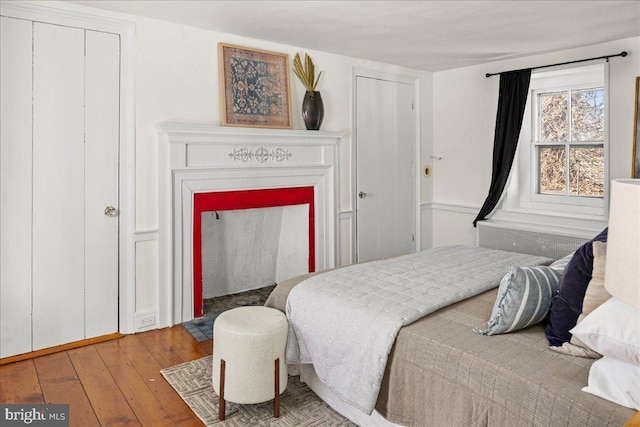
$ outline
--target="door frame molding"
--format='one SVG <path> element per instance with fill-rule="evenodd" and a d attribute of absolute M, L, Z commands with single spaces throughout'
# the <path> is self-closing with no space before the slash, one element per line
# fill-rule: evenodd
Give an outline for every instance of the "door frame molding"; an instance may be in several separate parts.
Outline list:
<path fill-rule="evenodd" d="M 58 3 L 55 8 L 32 3 L 2 1 L 0 12 L 2 16 L 116 34 L 120 36 L 120 81 L 119 178 L 119 225 L 118 246 L 119 250 L 118 263 L 119 292 L 118 311 L 119 323 L 118 328 L 120 333 L 135 333 L 135 249 L 134 245 L 135 217 L 135 24 L 128 21 L 104 17 L 77 11 L 57 8 L 65 5 Z"/>
<path fill-rule="evenodd" d="M 413 86 L 414 92 L 414 162 L 413 166 L 414 194 L 414 249 L 417 251 L 421 249 L 420 180 L 420 175 L 418 171 L 420 167 L 420 86 L 418 77 L 371 70 L 353 66 L 352 73 L 352 128 L 351 151 L 351 183 L 350 194 L 351 209 L 353 213 L 351 231 L 351 258 L 354 262 L 358 259 L 357 248 L 357 136 L 357 79 L 361 77 L 406 84 Z"/>

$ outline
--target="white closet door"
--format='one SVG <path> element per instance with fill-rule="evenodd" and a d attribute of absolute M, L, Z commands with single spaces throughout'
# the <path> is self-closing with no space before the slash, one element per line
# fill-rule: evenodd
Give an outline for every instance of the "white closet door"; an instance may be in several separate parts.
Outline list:
<path fill-rule="evenodd" d="M 1 323 L 0 358 L 112 333 L 118 332 L 118 217 L 104 214 L 106 206 L 112 206 L 117 216 L 119 191 L 118 176 L 119 141 L 120 41 L 119 35 L 2 17 L 1 127 L 2 131 L 1 160 L 1 252 L 0 317 Z"/>
<path fill-rule="evenodd" d="M 357 76 L 356 147 L 357 229 L 357 260 L 361 262 L 410 253 L 415 250 L 414 234 L 415 226 L 414 177 L 414 137 L 413 86 L 405 83 Z"/>
<path fill-rule="evenodd" d="M 0 92 L 1 96 L 0 115 L 0 219 L 0 357 L 29 352 L 31 347 L 31 208 L 32 108 L 31 64 L 32 22 L 22 20 L 0 17 Z"/>
<path fill-rule="evenodd" d="M 33 350 L 116 332 L 118 327 L 118 217 L 104 214 L 106 206 L 118 207 L 119 86 L 119 39 L 117 35 L 44 24 L 34 24 L 34 134 L 33 230 L 34 242 L 33 273 Z"/>
<path fill-rule="evenodd" d="M 84 174 L 84 30 L 54 25 L 34 23 L 33 78 L 33 324 L 33 350 L 84 339 L 84 249 Z"/>
<path fill-rule="evenodd" d="M 85 268 L 84 272 L 85 296 L 85 339 L 118 331 L 118 217 L 105 215 L 106 206 L 118 207 L 118 176 L 119 118 L 119 73 L 120 41 L 118 35 L 92 31 L 86 31 L 85 146 L 85 187 L 84 191 L 85 245 Z"/>

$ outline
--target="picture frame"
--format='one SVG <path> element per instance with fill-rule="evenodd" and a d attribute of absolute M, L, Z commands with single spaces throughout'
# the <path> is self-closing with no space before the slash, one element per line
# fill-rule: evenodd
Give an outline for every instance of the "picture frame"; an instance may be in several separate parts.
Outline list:
<path fill-rule="evenodd" d="M 640 178 L 640 149 L 639 145 L 640 131 L 640 76 L 636 76 L 635 93 L 634 118 L 634 135 L 633 139 L 632 162 L 632 178 Z"/>
<path fill-rule="evenodd" d="M 226 126 L 255 127 L 285 129 L 292 129 L 292 123 L 289 75 L 289 56 L 285 54 L 223 43 L 219 43 L 218 47 L 219 59 L 221 111 L 221 125 Z"/>

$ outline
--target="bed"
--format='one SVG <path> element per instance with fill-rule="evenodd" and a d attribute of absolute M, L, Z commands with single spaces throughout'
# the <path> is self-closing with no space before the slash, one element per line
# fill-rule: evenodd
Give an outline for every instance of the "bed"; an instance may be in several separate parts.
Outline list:
<path fill-rule="evenodd" d="M 492 284 L 480 286 L 469 295 L 461 295 L 458 302 L 449 303 L 415 319 L 410 319 L 398 329 L 384 364 L 382 377 L 376 393 L 375 410 L 370 413 L 338 391 L 334 385 L 321 380 L 312 363 L 301 363 L 291 367 L 313 390 L 336 410 L 360 425 L 453 426 L 525 426 L 621 426 L 634 414 L 633 410 L 581 391 L 587 380 L 593 360 L 561 354 L 550 350 L 542 325 L 534 325 L 513 333 L 485 336 L 473 331 L 485 328 L 498 294 L 497 285 L 510 264 L 535 266 L 551 262 L 537 257 L 514 258 L 511 252 L 488 250 L 479 256 L 485 260 L 489 254 L 504 261 L 493 266 L 496 271 Z M 308 288 L 309 282 L 327 283 L 344 274 L 363 275 L 356 265 L 321 273 L 309 274 L 280 283 L 269 297 L 266 305 L 287 312 L 291 309 L 289 296 L 298 285 Z M 322 298 L 317 298 L 312 305 L 320 306 L 325 313 L 331 313 L 334 302 L 322 307 Z M 366 269 L 375 269 L 382 262 L 383 271 L 388 260 L 370 262 Z M 430 257 L 432 249 L 408 257 Z M 359 349 L 347 349 L 352 354 Z"/>

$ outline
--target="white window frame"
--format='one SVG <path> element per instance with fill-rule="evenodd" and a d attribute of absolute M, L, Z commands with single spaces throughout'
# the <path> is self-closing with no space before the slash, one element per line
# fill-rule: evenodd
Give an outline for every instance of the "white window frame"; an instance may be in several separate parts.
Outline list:
<path fill-rule="evenodd" d="M 532 73 L 528 99 L 518 146 L 506 192 L 499 210 L 503 213 L 531 214 L 548 217 L 567 217 L 590 220 L 606 220 L 609 189 L 609 105 L 608 62 L 599 62 L 580 66 L 557 68 Z M 537 94 L 558 91 L 586 89 L 595 87 L 604 87 L 605 122 L 604 127 L 604 192 L 603 197 L 585 197 L 543 194 L 538 194 L 538 166 L 536 149 L 535 126 L 537 118 Z M 570 146 L 568 141 L 564 147 Z M 583 145 L 574 142 L 573 145 Z"/>

